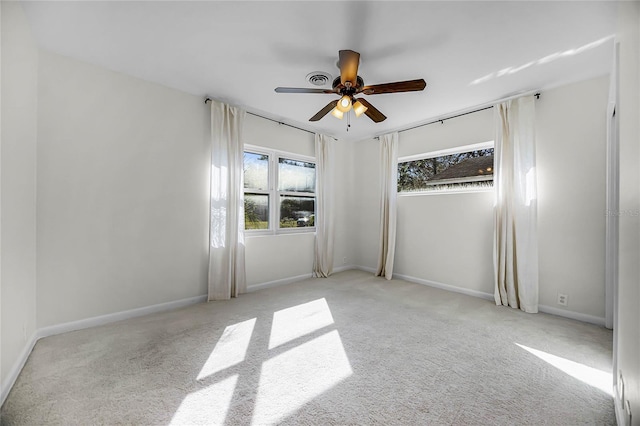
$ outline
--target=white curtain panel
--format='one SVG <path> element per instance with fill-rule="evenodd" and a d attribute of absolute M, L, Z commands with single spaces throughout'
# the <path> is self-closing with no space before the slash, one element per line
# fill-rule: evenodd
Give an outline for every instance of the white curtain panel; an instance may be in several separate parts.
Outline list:
<path fill-rule="evenodd" d="M 318 277 L 328 277 L 333 271 L 333 260 L 334 252 L 333 248 L 334 234 L 334 202 L 333 198 L 334 190 L 333 168 L 335 164 L 334 155 L 334 139 L 325 135 L 315 134 L 316 174 L 316 210 L 315 225 L 316 229 L 315 246 L 315 254 L 313 272 L 313 276 Z"/>
<path fill-rule="evenodd" d="M 495 169 L 494 180 L 495 198 L 494 217 L 495 221 L 494 242 L 495 302 L 499 305 L 507 305 L 531 313 L 538 312 L 538 253 L 537 230 L 537 209 L 534 124 L 535 120 L 535 102 L 533 96 L 526 96 L 495 105 L 495 148 L 494 153 Z"/>
<path fill-rule="evenodd" d="M 208 285 L 208 300 L 227 300 L 246 291 L 244 226 L 243 173 L 243 150 L 242 133 L 245 111 L 216 101 L 211 101 L 211 179 L 210 220 L 210 247 Z"/>
<path fill-rule="evenodd" d="M 380 225 L 380 238 L 378 262 L 376 276 L 383 276 L 388 280 L 392 279 L 395 250 L 396 232 L 397 200 L 397 162 L 398 140 L 398 132 L 393 133 L 380 136 L 381 152 L 381 195 L 380 210 L 381 214 Z"/>

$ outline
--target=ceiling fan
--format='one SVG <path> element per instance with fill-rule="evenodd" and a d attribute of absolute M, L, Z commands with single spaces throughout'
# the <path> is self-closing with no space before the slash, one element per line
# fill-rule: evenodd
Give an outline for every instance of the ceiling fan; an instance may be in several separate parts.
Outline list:
<path fill-rule="evenodd" d="M 330 112 L 337 118 L 342 119 L 343 115 L 353 108 L 355 115 L 359 118 L 363 113 L 376 123 L 384 121 L 387 117 L 363 98 L 355 98 L 357 94 L 369 95 L 418 91 L 424 90 L 426 86 L 424 79 L 413 80 L 365 86 L 362 78 L 357 75 L 360 57 L 360 53 L 350 50 L 340 50 L 338 65 L 340 69 L 340 76 L 333 81 L 332 89 L 277 87 L 274 91 L 278 93 L 327 94 L 334 94 L 341 95 L 340 99 L 332 101 L 312 117 L 308 121 L 318 121 Z"/>

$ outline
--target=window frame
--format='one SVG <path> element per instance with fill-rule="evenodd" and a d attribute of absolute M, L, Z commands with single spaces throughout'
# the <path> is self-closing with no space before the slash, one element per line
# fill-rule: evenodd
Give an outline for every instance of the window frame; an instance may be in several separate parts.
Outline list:
<path fill-rule="evenodd" d="M 315 233 L 316 227 L 312 226 L 284 228 L 280 228 L 280 208 L 281 196 L 307 197 L 314 199 L 314 216 L 317 216 L 317 197 L 315 189 L 317 186 L 317 168 L 315 168 L 316 176 L 314 184 L 314 192 L 279 191 L 279 162 L 280 158 L 296 161 L 312 163 L 317 167 L 317 162 L 314 157 L 248 144 L 244 144 L 243 152 L 249 152 L 268 156 L 268 182 L 269 188 L 266 190 L 256 190 L 249 188 L 243 188 L 243 200 L 246 193 L 254 194 L 267 195 L 269 204 L 268 211 L 268 221 L 269 225 L 267 229 L 246 229 L 246 224 L 244 231 L 246 236 L 275 235 L 307 233 Z"/>
<path fill-rule="evenodd" d="M 400 157 L 397 158 L 396 170 L 401 163 L 439 157 L 461 153 L 486 149 L 494 149 L 494 160 L 495 158 L 495 140 L 460 146 L 423 153 Z M 402 197 L 411 196 L 464 193 L 475 192 L 489 192 L 493 191 L 493 187 L 479 187 L 456 188 L 432 190 L 422 190 L 397 192 L 397 195 Z M 458 183 L 473 182 L 480 181 L 475 177 L 470 177 L 467 179 L 461 177 Z M 484 179 L 482 180 L 487 182 L 490 180 Z M 494 162 L 494 171 L 495 169 L 495 160 Z"/>

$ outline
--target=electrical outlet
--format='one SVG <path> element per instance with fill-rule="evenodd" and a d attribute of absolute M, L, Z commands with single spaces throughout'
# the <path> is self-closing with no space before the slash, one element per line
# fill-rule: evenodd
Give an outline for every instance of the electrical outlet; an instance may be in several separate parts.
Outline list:
<path fill-rule="evenodd" d="M 343 257 L 343 264 L 347 264 L 347 257 Z"/>
<path fill-rule="evenodd" d="M 558 293 L 557 303 L 560 305 L 564 306 L 568 306 L 568 295 L 566 294 Z"/>

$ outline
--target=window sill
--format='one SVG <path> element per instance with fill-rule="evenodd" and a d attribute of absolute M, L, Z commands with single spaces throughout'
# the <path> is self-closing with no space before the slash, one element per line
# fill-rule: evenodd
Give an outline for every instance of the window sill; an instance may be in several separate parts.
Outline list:
<path fill-rule="evenodd" d="M 244 237 L 246 238 L 260 237 L 267 236 L 295 235 L 300 235 L 311 234 L 315 235 L 316 227 L 307 227 L 303 229 L 294 228 L 290 229 L 268 230 L 259 230 L 245 231 Z"/>
<path fill-rule="evenodd" d="M 465 188 L 461 189 L 454 189 L 438 190 L 422 191 L 402 192 L 398 193 L 398 197 L 408 197 L 421 196 L 428 195 L 426 196 L 437 195 L 462 194 L 469 193 L 481 193 L 494 192 L 494 188 L 476 188 L 478 189 L 470 188 Z"/>

